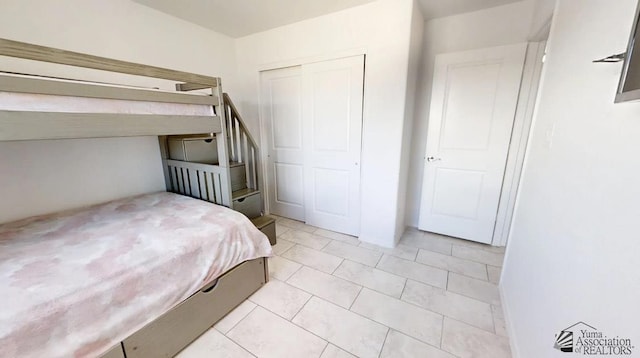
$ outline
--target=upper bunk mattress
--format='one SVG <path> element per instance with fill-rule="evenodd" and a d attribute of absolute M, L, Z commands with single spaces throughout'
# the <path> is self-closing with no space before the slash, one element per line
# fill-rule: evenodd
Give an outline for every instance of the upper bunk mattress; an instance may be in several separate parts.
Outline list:
<path fill-rule="evenodd" d="M 80 113 L 99 113 L 132 114 L 173 115 L 196 116 L 210 116 L 214 115 L 212 106 L 207 105 L 172 103 L 91 98 L 66 96 L 22 93 L 6 92 L 0 91 L 0 110 L 16 111 Z"/>
<path fill-rule="evenodd" d="M 224 207 L 183 196 L 164 192 L 128 198 L 86 208 L 37 217 L 0 225 L 0 295 L 2 302 L 0 313 L 0 357 L 72 357 L 97 356 L 187 298 L 206 284 L 244 261 L 272 255 L 268 239 L 241 214 Z"/>

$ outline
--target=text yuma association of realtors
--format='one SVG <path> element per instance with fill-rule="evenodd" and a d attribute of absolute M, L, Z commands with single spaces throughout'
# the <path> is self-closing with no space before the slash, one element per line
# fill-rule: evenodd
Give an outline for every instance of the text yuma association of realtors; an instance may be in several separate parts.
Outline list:
<path fill-rule="evenodd" d="M 574 338 L 574 352 L 583 354 L 584 355 L 631 355 L 634 347 L 632 344 L 630 339 L 617 337 L 613 338 L 609 338 L 598 331 L 580 330 L 581 334 Z"/>

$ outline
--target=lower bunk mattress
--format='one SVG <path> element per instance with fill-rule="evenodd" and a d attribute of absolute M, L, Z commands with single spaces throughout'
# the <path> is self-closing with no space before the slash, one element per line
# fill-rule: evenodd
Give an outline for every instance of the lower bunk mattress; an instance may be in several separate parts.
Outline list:
<path fill-rule="evenodd" d="M 0 313 L 0 357 L 74 357 L 97 356 L 149 323 L 230 269 L 244 261 L 271 255 L 271 247 L 267 238 L 243 215 L 226 208 L 184 196 L 164 192 L 128 198 L 86 208 L 37 217 L 0 225 L 0 295 L 2 302 Z"/>

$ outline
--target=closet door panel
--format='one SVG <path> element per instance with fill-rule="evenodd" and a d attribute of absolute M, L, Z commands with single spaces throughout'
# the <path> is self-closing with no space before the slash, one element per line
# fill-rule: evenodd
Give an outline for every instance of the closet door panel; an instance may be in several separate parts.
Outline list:
<path fill-rule="evenodd" d="M 351 235 L 359 235 L 360 207 L 360 166 L 364 65 L 364 55 L 315 63 L 302 66 L 303 90 L 304 95 L 303 110 L 305 141 L 304 153 L 305 183 L 305 217 L 307 224 Z"/>
<path fill-rule="evenodd" d="M 304 199 L 304 149 L 302 106 L 302 73 L 301 66 L 261 72 L 261 116 L 263 123 L 264 150 L 267 155 L 266 162 L 266 186 L 265 199 L 270 213 L 303 221 L 305 220 Z"/>

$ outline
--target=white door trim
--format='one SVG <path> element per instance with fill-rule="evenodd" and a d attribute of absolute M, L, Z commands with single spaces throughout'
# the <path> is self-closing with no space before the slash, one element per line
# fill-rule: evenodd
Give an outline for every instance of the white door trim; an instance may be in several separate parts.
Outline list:
<path fill-rule="evenodd" d="M 492 243 L 493 246 L 506 246 L 511 225 L 526 152 L 537 98 L 543 64 L 542 60 L 545 52 L 546 41 L 529 43 L 524 67 L 521 87 L 516 112 L 503 183 Z"/>

